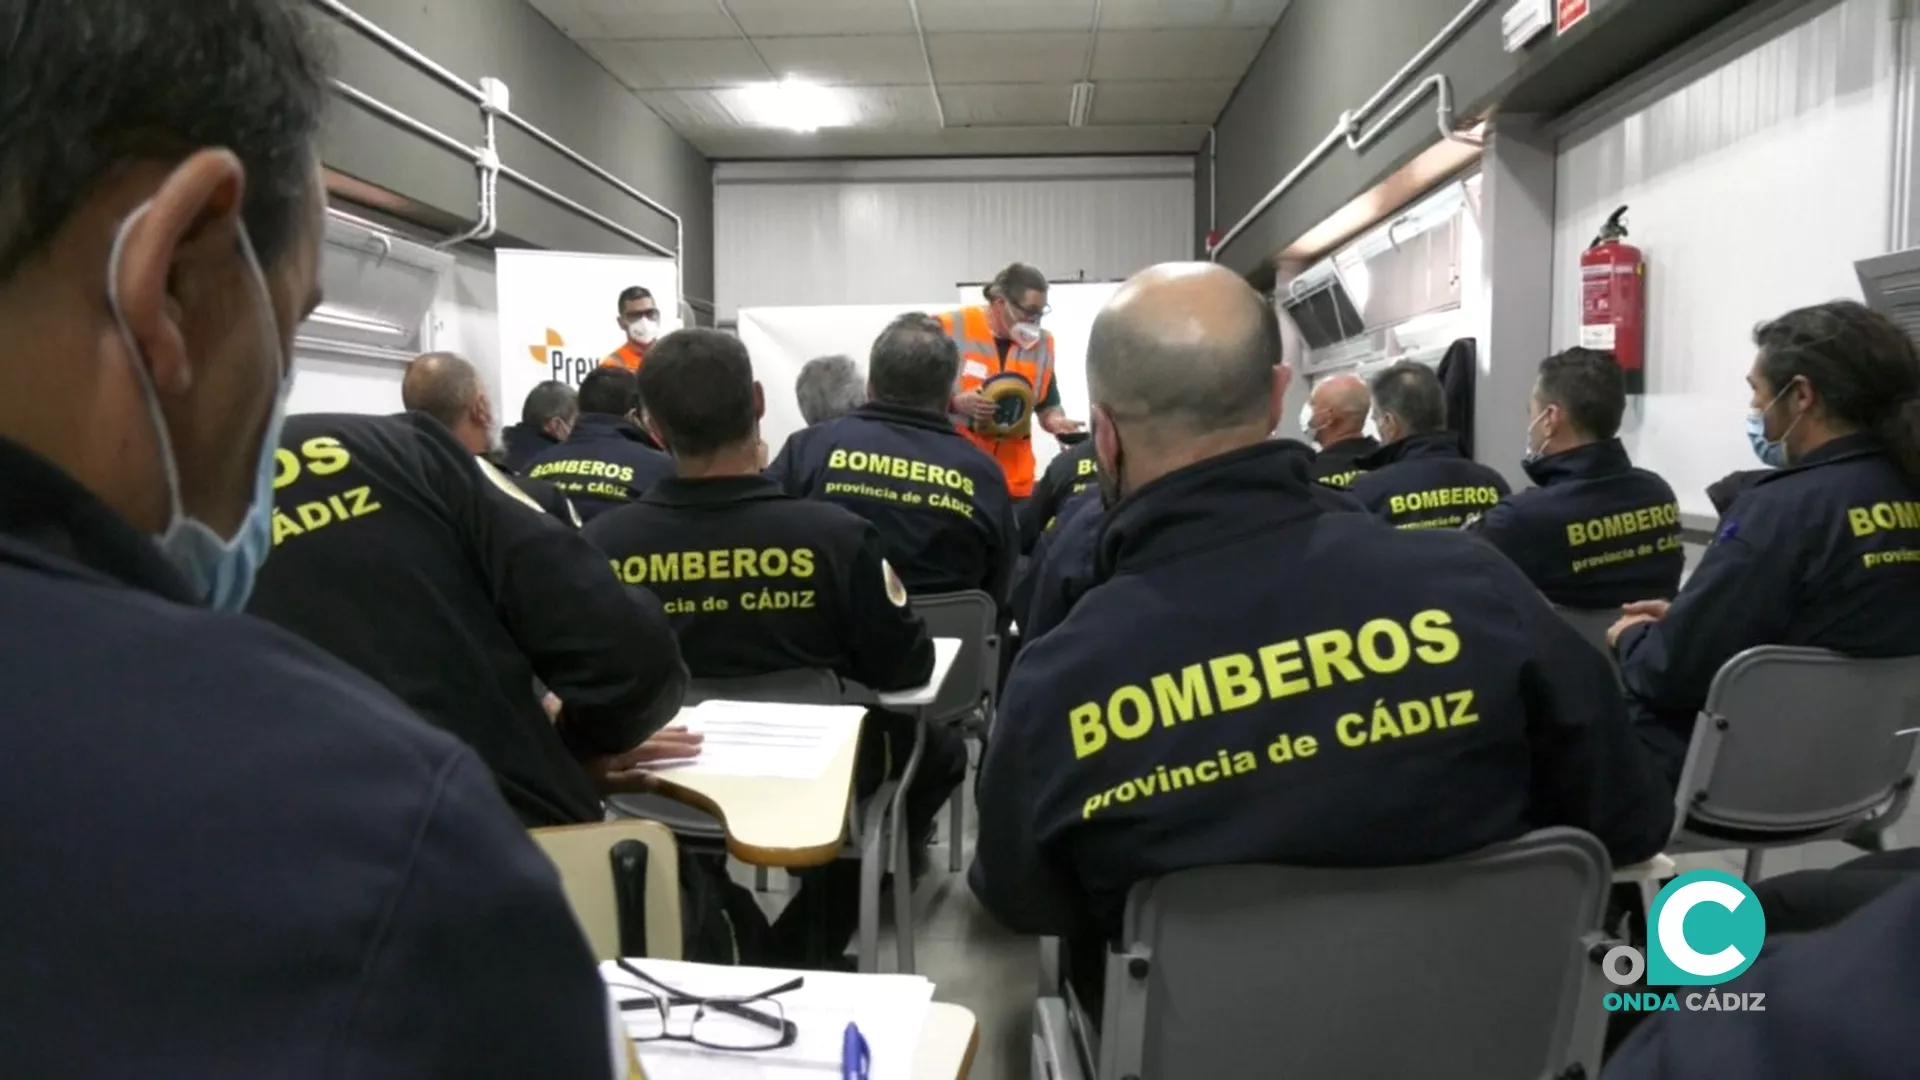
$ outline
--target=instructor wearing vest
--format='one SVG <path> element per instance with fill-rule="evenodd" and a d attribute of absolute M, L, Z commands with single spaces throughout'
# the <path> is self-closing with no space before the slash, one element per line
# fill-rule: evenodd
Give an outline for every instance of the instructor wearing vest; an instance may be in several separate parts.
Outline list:
<path fill-rule="evenodd" d="M 1037 268 L 1016 262 L 999 273 L 983 291 L 988 303 L 938 315 L 941 325 L 958 346 L 961 362 L 960 378 L 951 403 L 960 430 L 968 439 L 997 460 L 1006 476 L 1010 495 L 1017 501 L 1031 498 L 1035 480 L 1035 460 L 1030 439 L 1033 422 L 1054 436 L 1079 431 L 1084 425 L 1065 416 L 1054 376 L 1054 341 L 1040 324 L 1047 311 L 1048 282 Z"/>

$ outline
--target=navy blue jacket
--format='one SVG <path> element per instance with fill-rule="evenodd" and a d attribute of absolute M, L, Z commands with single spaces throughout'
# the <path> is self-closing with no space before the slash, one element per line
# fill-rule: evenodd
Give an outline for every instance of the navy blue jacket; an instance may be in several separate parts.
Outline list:
<path fill-rule="evenodd" d="M 1868 435 L 1832 440 L 1795 465 L 1760 478 L 1737 499 L 1723 517 L 1715 539 L 1661 621 L 1628 628 L 1616 643 L 1622 678 L 1645 725 L 1642 733 L 1660 754 L 1670 778 L 1677 780 L 1699 709 L 1704 705 L 1711 682 L 1726 661 L 1748 648 L 1766 644 L 1825 648 L 1860 658 L 1920 655 L 1920 493 Z"/>
<path fill-rule="evenodd" d="M 560 1076 L 604 1080 L 610 1067 L 604 989 L 550 864 L 530 842 L 475 753 L 423 723 L 387 691 L 311 646 L 261 621 L 198 609 L 152 542 L 45 460 L 0 439 L 0 638 L 7 723 L 0 724 L 0 859 L 0 952 L 15 975 L 0 992 L 0 1077 L 102 1077 L 134 1073 L 174 1077 L 400 1078 L 434 1076 Z"/>
<path fill-rule="evenodd" d="M 1375 438 L 1364 435 L 1338 441 L 1317 451 L 1313 465 L 1314 478 L 1329 486 L 1345 490 L 1365 471 L 1359 462 L 1378 452 L 1381 446 Z"/>
<path fill-rule="evenodd" d="M 732 678 L 807 668 L 828 670 L 878 691 L 898 690 L 925 684 L 934 664 L 934 650 L 923 620 L 911 610 L 908 593 L 886 560 L 884 545 L 874 525 L 844 508 L 821 501 L 794 499 L 765 477 L 752 475 L 663 481 L 638 502 L 589 523 L 582 535 L 608 557 L 621 580 L 659 595 L 679 637 L 682 653 L 694 678 Z"/>
<path fill-rule="evenodd" d="M 1511 492 L 1508 484 L 1498 472 L 1462 456 L 1456 434 L 1446 432 L 1412 436 L 1388 445 L 1358 461 L 1365 474 L 1353 479 L 1348 490 L 1372 512 L 1400 529 L 1458 528 L 1474 514 L 1482 513 Z"/>
<path fill-rule="evenodd" d="M 561 443 L 542 430 L 522 422 L 507 427 L 502 430 L 502 444 L 504 451 L 502 463 L 507 470 L 516 474 L 522 473 L 533 460 Z"/>
<path fill-rule="evenodd" d="M 979 843 L 970 883 L 986 908 L 1016 933 L 1073 935 L 1084 927 L 1115 934 L 1130 886 L 1184 867 L 1251 862 L 1330 866 L 1411 865 L 1458 855 L 1548 825 L 1570 825 L 1594 832 L 1622 865 L 1656 854 L 1669 833 L 1672 803 L 1632 734 L 1607 661 L 1560 619 L 1514 567 L 1475 539 L 1451 534 L 1402 535 L 1367 514 L 1328 512 L 1317 500 L 1302 446 L 1278 441 L 1217 457 L 1146 484 L 1109 513 L 1096 556 L 1096 583 L 1064 621 L 1019 656 L 1004 695 L 979 780 Z"/>
<path fill-rule="evenodd" d="M 1538 486 L 1506 497 L 1467 527 L 1491 543 L 1524 571 L 1552 603 L 1571 609 L 1602 609 L 1647 599 L 1670 599 L 1677 592 L 1685 562 L 1679 509 L 1673 489 L 1659 475 L 1633 466 L 1619 439 L 1608 439 L 1528 462 L 1524 468 Z"/>
<path fill-rule="evenodd" d="M 675 474 L 671 457 L 654 447 L 643 431 L 625 418 L 601 414 L 580 414 L 569 439 L 536 456 L 524 471 L 525 476 L 553 483 L 573 504 L 583 522 L 590 521 L 606 511 L 633 502 L 659 481 Z"/>
<path fill-rule="evenodd" d="M 1681 1005 L 1693 993 L 1762 994 L 1765 1012 L 1682 1011 L 1650 1017 L 1607 1063 L 1603 1080 L 1800 1080 L 1829 1077 L 1850 1080 L 1904 1080 L 1915 1075 L 1913 1021 L 1920 1005 L 1920 885 L 1918 881 L 1893 890 L 1832 929 L 1779 944 L 1769 938 L 1754 966 L 1718 987 L 1670 987 Z"/>
<path fill-rule="evenodd" d="M 1036 483 L 1031 497 L 1018 511 L 1022 553 L 1034 552 L 1043 533 L 1052 527 L 1068 500 L 1087 490 L 1097 488 L 1097 462 L 1094 443 L 1090 437 L 1062 450 L 1052 460 Z"/>
<path fill-rule="evenodd" d="M 489 764 L 509 802 L 529 827 L 602 821 L 605 811 L 580 759 L 630 750 L 677 714 L 687 680 L 672 628 L 652 595 L 621 586 L 599 551 L 574 532 L 535 514 L 488 465 L 466 453 L 436 420 L 417 413 L 391 417 L 315 413 L 289 418 L 283 433 L 275 519 L 275 555 L 263 569 L 248 610 L 302 636 L 387 687 L 424 718 L 465 741 Z M 550 721 L 530 688 L 536 676 L 567 705 L 558 723 Z"/>
<path fill-rule="evenodd" d="M 1020 629 L 1020 644 L 1022 648 L 1062 622 L 1076 601 L 1093 583 L 1095 547 L 1105 516 L 1099 491 L 1093 487 L 1067 500 L 1034 549 L 1026 572 L 1016 585 L 1013 607 Z"/>
<path fill-rule="evenodd" d="M 945 416 L 869 403 L 844 416 L 793 433 L 767 472 L 790 496 L 830 501 L 871 521 L 885 543 L 887 557 L 911 593 L 921 595 L 978 589 L 987 592 L 1004 608 L 1020 548 L 1004 473 L 996 462 L 959 434 Z"/>

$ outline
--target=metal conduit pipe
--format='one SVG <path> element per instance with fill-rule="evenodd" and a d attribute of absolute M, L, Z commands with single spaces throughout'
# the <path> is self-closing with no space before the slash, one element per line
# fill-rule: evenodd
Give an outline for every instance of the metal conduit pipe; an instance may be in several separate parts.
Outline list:
<path fill-rule="evenodd" d="M 1218 254 L 1243 232 L 1281 196 L 1343 141 L 1356 150 L 1368 145 L 1432 88 L 1425 86 L 1408 100 L 1403 98 L 1400 113 L 1375 126 L 1373 133 L 1362 142 L 1356 142 L 1356 134 L 1375 111 L 1442 50 L 1475 18 L 1491 4 L 1492 0 L 1468 0 L 1467 4 L 1421 49 L 1411 58 L 1358 109 L 1341 113 L 1332 132 L 1232 227 L 1208 253 L 1211 260 L 1218 261 Z M 1434 76 L 1443 80 L 1441 91 L 1444 111 L 1450 127 L 1451 113 L 1450 84 L 1444 84 L 1444 77 Z"/>
<path fill-rule="evenodd" d="M 677 236 L 672 251 L 512 170 L 500 167 L 494 154 L 495 173 L 505 175 L 552 202 L 593 221 L 647 249 L 675 261 L 677 289 L 681 305 L 693 306 L 684 289 L 684 223 L 678 214 L 510 110 L 494 109 L 486 93 L 339 0 L 310 1 L 402 60 L 479 105 L 488 117 L 490 140 L 492 118 L 498 115 L 531 137 L 672 222 Z M 443 146 L 460 146 L 459 154 L 480 163 L 476 150 L 335 79 L 335 86 L 348 98 L 391 121 Z M 497 228 L 497 203 L 493 216 L 478 239 L 492 236 Z"/>
<path fill-rule="evenodd" d="M 500 175 L 553 204 L 600 225 L 609 231 L 664 257 L 675 258 L 674 251 L 553 190 L 504 164 L 500 170 Z"/>
<path fill-rule="evenodd" d="M 477 165 L 481 163 L 481 153 L 463 142 L 334 77 L 332 86 L 341 96 L 394 125 L 406 129 L 464 159 Z"/>

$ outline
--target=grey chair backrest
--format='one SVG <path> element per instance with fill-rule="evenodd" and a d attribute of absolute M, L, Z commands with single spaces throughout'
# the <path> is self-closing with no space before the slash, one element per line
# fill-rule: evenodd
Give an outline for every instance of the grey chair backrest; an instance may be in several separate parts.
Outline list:
<path fill-rule="evenodd" d="M 981 706 L 983 699 L 991 703 L 998 691 L 1000 641 L 997 608 L 991 596 L 979 590 L 920 596 L 912 600 L 912 609 L 922 617 L 931 636 L 960 639 L 961 649 L 933 704 L 922 713 L 929 722 L 948 722 L 965 717 Z"/>
<path fill-rule="evenodd" d="M 720 700 L 830 705 L 868 702 L 873 700 L 872 692 L 859 684 L 844 680 L 831 670 L 806 668 L 742 677 L 693 679 L 684 702 L 689 707 L 708 701 Z"/>
<path fill-rule="evenodd" d="M 1596 1077 L 1604 1024 L 1602 975 L 1597 958 L 1610 875 L 1609 858 L 1595 837 L 1577 830 L 1549 828 L 1456 860 L 1419 867 L 1348 870 L 1229 865 L 1189 870 L 1140 884 L 1130 893 L 1125 920 L 1126 950 L 1109 957 L 1100 1048 L 1100 1078 L 1247 1080 L 1338 1077 L 1473 1077 L 1477 1080 L 1540 1080 L 1561 1075 L 1576 1063 Z"/>
<path fill-rule="evenodd" d="M 1677 795 L 1686 823 L 1757 832 L 1818 832 L 1863 819 L 1896 795 L 1915 773 L 1916 733 L 1920 733 L 1920 657 L 1863 660 L 1814 649 L 1762 645 L 1735 656 L 1716 674 L 1695 731 Z"/>
<path fill-rule="evenodd" d="M 1612 659 L 1613 651 L 1607 641 L 1607 633 L 1622 615 L 1618 608 L 1590 609 L 1577 609 L 1555 605 L 1555 612 L 1586 640 Z"/>

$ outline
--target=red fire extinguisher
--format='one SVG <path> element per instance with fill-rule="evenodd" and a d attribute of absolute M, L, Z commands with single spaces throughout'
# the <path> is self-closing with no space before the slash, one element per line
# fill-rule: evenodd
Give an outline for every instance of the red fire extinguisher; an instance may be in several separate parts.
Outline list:
<path fill-rule="evenodd" d="M 1583 308 L 1580 342 L 1583 347 L 1611 351 L 1622 369 L 1628 394 L 1643 394 L 1645 387 L 1645 289 L 1646 267 L 1642 250 L 1624 242 L 1628 234 L 1624 221 L 1628 208 L 1623 205 L 1609 217 L 1596 238 L 1581 256 Z"/>

